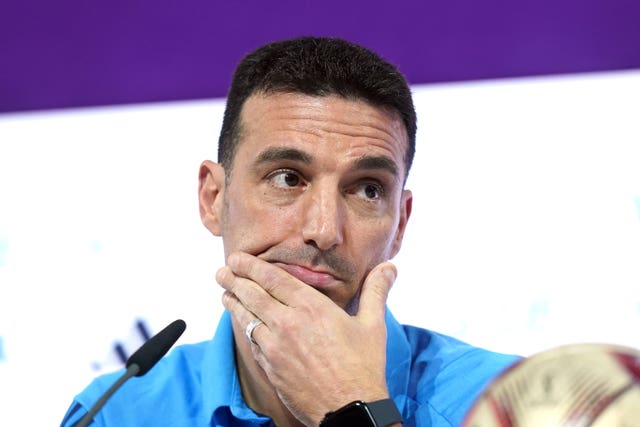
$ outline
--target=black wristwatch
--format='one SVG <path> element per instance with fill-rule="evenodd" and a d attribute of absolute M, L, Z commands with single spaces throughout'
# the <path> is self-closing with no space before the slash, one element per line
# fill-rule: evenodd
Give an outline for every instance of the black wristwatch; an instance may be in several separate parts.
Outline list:
<path fill-rule="evenodd" d="M 384 399 L 377 401 L 368 403 L 361 401 L 354 401 L 335 411 L 328 412 L 320 423 L 320 427 L 386 427 L 398 423 L 402 423 L 402 417 L 392 399 Z"/>

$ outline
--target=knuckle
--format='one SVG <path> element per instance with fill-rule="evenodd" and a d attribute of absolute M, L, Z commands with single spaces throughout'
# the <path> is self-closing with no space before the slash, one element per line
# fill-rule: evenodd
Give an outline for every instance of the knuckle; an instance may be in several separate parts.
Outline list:
<path fill-rule="evenodd" d="M 300 322 L 298 317 L 291 315 L 291 313 L 284 313 L 280 316 L 274 320 L 274 327 L 278 334 L 281 338 L 285 338 L 294 335 L 299 327 Z"/>
<path fill-rule="evenodd" d="M 280 281 L 280 276 L 277 271 L 271 270 L 267 270 L 263 276 L 263 283 L 264 289 L 270 292 L 275 290 L 279 287 Z"/>
<path fill-rule="evenodd" d="M 284 295 L 291 294 L 288 290 L 286 279 L 277 271 L 268 271 L 261 277 L 261 281 L 260 286 L 269 294 L 273 297 L 281 302 Z"/>

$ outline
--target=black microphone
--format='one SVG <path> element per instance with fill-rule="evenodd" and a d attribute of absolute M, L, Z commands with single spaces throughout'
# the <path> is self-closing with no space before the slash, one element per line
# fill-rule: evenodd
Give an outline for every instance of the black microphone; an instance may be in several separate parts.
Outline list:
<path fill-rule="evenodd" d="M 183 333 L 186 328 L 186 324 L 183 320 L 179 319 L 171 323 L 161 331 L 146 342 L 133 354 L 128 359 L 126 363 L 126 371 L 100 398 L 93 406 L 74 427 L 86 427 L 92 422 L 94 417 L 104 405 L 107 401 L 126 381 L 133 376 L 143 376 L 163 357 Z"/>

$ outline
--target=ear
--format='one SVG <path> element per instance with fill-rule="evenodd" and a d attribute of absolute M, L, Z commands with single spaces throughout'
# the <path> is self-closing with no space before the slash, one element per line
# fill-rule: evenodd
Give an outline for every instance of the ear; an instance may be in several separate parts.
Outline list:
<path fill-rule="evenodd" d="M 401 197 L 399 221 L 397 230 L 396 235 L 394 239 L 390 258 L 395 257 L 400 250 L 405 230 L 411 213 L 412 207 L 412 194 L 410 190 L 404 190 Z"/>
<path fill-rule="evenodd" d="M 201 220 L 204 225 L 213 235 L 221 236 L 221 225 L 223 210 L 223 206 L 225 179 L 225 172 L 222 166 L 211 161 L 207 160 L 201 164 L 199 172 L 199 185 L 198 189 L 199 201 L 199 209 Z"/>

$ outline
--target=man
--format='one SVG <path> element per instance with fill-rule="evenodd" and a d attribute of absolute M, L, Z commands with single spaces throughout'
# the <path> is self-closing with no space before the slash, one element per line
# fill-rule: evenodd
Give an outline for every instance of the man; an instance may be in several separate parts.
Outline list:
<path fill-rule="evenodd" d="M 95 417 L 95 425 L 118 426 L 296 426 L 385 425 L 457 426 L 486 383 L 516 358 L 478 349 L 437 333 L 398 324 L 384 306 L 397 269 L 387 261 L 398 253 L 411 211 L 412 193 L 404 187 L 415 149 L 416 119 L 410 90 L 401 74 L 371 51 L 338 39 L 302 38 L 269 44 L 248 55 L 237 68 L 227 101 L 216 164 L 205 160 L 200 169 L 199 199 L 202 222 L 212 234 L 222 237 L 227 264 L 217 272 L 216 281 L 225 289 L 223 304 L 226 309 L 213 341 L 178 347 L 146 376 L 129 381 Z M 118 374 L 97 378 L 72 404 L 62 425 L 73 426 Z"/>

